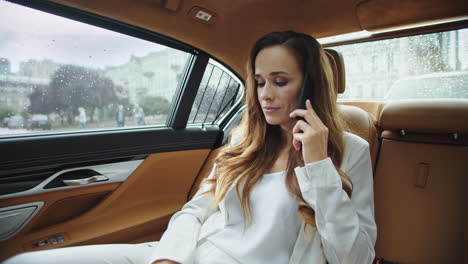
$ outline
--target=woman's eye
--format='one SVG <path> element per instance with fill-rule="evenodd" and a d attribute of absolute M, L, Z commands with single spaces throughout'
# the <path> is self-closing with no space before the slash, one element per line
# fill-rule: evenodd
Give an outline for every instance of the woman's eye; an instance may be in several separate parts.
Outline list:
<path fill-rule="evenodd" d="M 281 87 L 281 86 L 285 86 L 288 82 L 286 81 L 282 81 L 284 82 L 276 82 L 277 85 Z"/>
<path fill-rule="evenodd" d="M 262 87 L 266 84 L 264 82 L 260 83 L 261 82 L 257 82 L 257 87 Z"/>

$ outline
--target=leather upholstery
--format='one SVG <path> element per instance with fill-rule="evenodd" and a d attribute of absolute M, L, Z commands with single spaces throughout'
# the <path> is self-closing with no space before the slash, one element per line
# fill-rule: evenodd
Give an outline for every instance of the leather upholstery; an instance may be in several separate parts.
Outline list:
<path fill-rule="evenodd" d="M 359 136 L 368 141 L 370 149 L 373 167 L 374 167 L 378 150 L 377 137 L 377 130 L 375 124 L 375 118 L 367 112 L 358 107 L 355 106 L 339 104 L 338 107 L 348 127 L 346 130 Z M 337 93 L 344 93 L 346 84 L 344 61 L 343 56 L 338 51 L 331 49 L 324 49 L 327 55 L 330 60 L 333 72 L 335 84 L 337 89 Z"/>
<path fill-rule="evenodd" d="M 208 177 L 208 176 L 211 172 L 213 168 L 214 162 L 217 156 L 221 150 L 221 146 L 219 148 L 212 150 L 206 160 L 199 172 L 197 177 L 194 182 L 188 196 L 188 200 L 191 200 L 192 198 L 198 190 L 201 183 L 204 178 Z"/>
<path fill-rule="evenodd" d="M 375 164 L 378 145 L 377 142 L 377 130 L 375 124 L 375 120 L 365 111 L 358 107 L 347 105 L 338 105 L 340 111 L 348 127 L 347 131 L 357 135 L 364 139 L 369 143 L 369 147 L 371 154 L 373 168 Z"/>
<path fill-rule="evenodd" d="M 154 241 L 159 240 L 167 225 L 170 216 L 185 204 L 187 195 L 198 172 L 210 150 L 206 149 L 191 150 L 157 153 L 149 155 L 125 182 L 97 185 L 87 187 L 55 191 L 27 196 L 9 198 L 0 200 L 0 207 L 4 207 L 38 201 L 44 201 L 44 206 L 30 223 L 14 237 L 7 241 L 0 242 L 0 262 L 10 256 L 26 251 L 43 250 L 61 247 L 96 244 Z M 66 207 L 73 207 L 75 203 L 86 202 L 86 196 L 104 193 L 106 197 L 90 208 L 84 208 L 80 205 L 85 212 L 76 216 L 78 209 Z M 54 234 L 64 235 L 65 241 L 58 244 L 49 244 L 39 247 L 33 245 L 47 238 Z M 55 210 L 57 215 L 51 215 Z M 74 218 L 68 220 L 69 215 Z"/>
<path fill-rule="evenodd" d="M 404 130 L 412 132 L 433 133 L 464 133 L 468 132 L 468 105 L 468 99 L 438 99 L 436 100 L 411 100 L 393 101 L 386 103 L 382 110 L 379 121 L 382 128 L 386 130 Z"/>
<path fill-rule="evenodd" d="M 370 114 L 371 118 L 375 119 L 373 120 L 377 120 L 380 116 L 381 111 L 385 103 L 386 102 L 379 101 L 381 102 L 369 101 L 345 101 L 343 102 L 339 102 L 339 104 L 354 106 L 358 107 Z"/>
<path fill-rule="evenodd" d="M 468 132 L 468 126 L 465 121 L 468 116 L 468 100 L 462 99 L 458 100 L 439 99 L 435 100 L 411 100 L 390 102 L 384 106 L 380 116 L 380 125 L 382 129 L 380 152 L 374 179 L 375 209 L 378 232 L 376 248 L 377 256 L 405 263 L 465 263 L 466 237 L 463 232 L 466 227 L 467 220 L 466 173 L 468 169 L 468 145 L 462 134 Z M 459 141 L 447 136 L 455 132 L 461 133 Z M 410 133 L 400 134 L 401 129 Z"/>
<path fill-rule="evenodd" d="M 356 6 L 356 17 L 363 30 L 371 32 L 377 32 L 400 29 L 402 28 L 402 21 L 405 21 L 406 27 L 434 23 L 439 23 L 443 21 L 451 20 L 455 17 L 465 17 L 468 11 L 468 5 L 463 1 L 454 1 L 453 5 L 447 4 L 443 4 L 438 0 L 415 0 L 411 1 L 405 0 L 361 0 Z"/>
<path fill-rule="evenodd" d="M 427 263 L 466 263 L 466 255 L 464 261 L 464 231 L 467 221 L 467 199 L 465 194 L 467 188 L 466 173 L 468 169 L 468 146 L 464 146 L 435 143 L 424 143 L 385 139 L 382 139 L 374 180 L 375 213 L 378 230 L 376 249 L 377 256 L 403 263 L 423 264 Z"/>

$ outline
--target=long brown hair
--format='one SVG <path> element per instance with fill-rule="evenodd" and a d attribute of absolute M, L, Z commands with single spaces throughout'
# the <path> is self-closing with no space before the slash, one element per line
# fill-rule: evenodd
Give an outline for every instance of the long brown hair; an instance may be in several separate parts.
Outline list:
<path fill-rule="evenodd" d="M 335 89 L 331 67 L 327 57 L 320 45 L 314 38 L 308 35 L 291 31 L 273 32 L 259 39 L 253 47 L 247 67 L 248 76 L 247 77 L 245 101 L 247 107 L 243 114 L 241 123 L 232 133 L 240 133 L 243 137 L 237 145 L 224 147 L 215 160 L 216 168 L 214 177 L 210 179 L 205 179 L 205 183 L 212 183 L 211 187 L 206 193 L 212 193 L 215 197 L 215 204 L 219 203 L 233 184 L 237 184 L 236 189 L 242 205 L 244 218 L 248 224 L 251 219 L 251 211 L 249 196 L 255 185 L 273 164 L 278 157 L 281 145 L 277 144 L 282 141 L 282 133 L 279 126 L 269 125 L 266 121 L 257 96 L 256 84 L 254 78 L 256 57 L 262 49 L 273 46 L 280 45 L 293 51 L 298 59 L 301 70 L 309 75 L 310 85 L 309 89 L 313 89 L 312 104 L 316 113 L 328 129 L 328 154 L 341 177 L 343 189 L 351 197 L 352 185 L 350 178 L 339 169 L 342 162 L 344 149 L 344 123 L 337 110 Z M 291 144 L 287 166 L 285 183 L 289 191 L 298 198 L 298 213 L 307 225 L 315 227 L 315 212 L 306 202 L 303 198 L 294 171 L 295 167 L 304 165 L 301 151 L 296 151 Z M 243 187 L 240 191 L 238 183 L 243 183 Z"/>

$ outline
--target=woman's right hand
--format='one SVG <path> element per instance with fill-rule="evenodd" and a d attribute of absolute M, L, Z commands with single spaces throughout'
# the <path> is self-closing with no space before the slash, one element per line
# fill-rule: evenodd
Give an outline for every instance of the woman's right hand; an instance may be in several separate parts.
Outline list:
<path fill-rule="evenodd" d="M 160 260 L 153 262 L 153 264 L 179 264 L 179 263 L 169 260 Z"/>

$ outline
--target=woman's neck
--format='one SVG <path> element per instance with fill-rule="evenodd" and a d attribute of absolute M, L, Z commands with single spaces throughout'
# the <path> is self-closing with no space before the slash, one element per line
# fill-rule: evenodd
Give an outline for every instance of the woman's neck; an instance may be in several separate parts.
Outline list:
<path fill-rule="evenodd" d="M 293 136 L 292 133 L 292 128 L 286 127 L 281 126 L 281 145 L 280 149 L 284 150 L 285 149 L 289 149 L 289 148 L 292 143 Z"/>
<path fill-rule="evenodd" d="M 287 168 L 287 164 L 289 156 L 289 153 L 292 142 L 292 132 L 291 134 L 292 129 L 283 129 L 283 126 L 281 126 L 281 135 L 279 144 L 277 150 L 277 155 L 272 165 L 266 173 L 273 173 L 281 171 L 285 171 Z"/>
<path fill-rule="evenodd" d="M 287 122 L 279 125 L 281 131 L 282 137 L 282 138 L 286 140 L 290 140 L 292 143 L 292 131 L 294 127 L 295 123 L 296 124 L 295 120 L 292 120 L 292 119 Z"/>
<path fill-rule="evenodd" d="M 284 134 L 282 134 L 281 141 L 281 142 L 278 149 L 278 154 L 277 159 L 287 159 L 289 155 L 289 151 L 292 143 L 292 135 Z"/>

